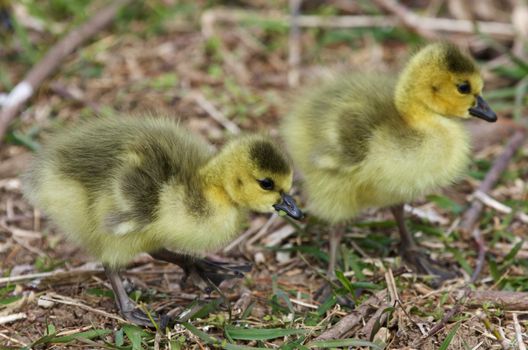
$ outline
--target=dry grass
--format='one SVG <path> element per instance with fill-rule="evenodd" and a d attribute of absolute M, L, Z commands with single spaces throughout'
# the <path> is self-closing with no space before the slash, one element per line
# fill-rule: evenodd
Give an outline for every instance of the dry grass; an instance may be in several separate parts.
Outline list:
<path fill-rule="evenodd" d="M 117 116 L 130 113 L 155 113 L 179 119 L 185 126 L 219 146 L 234 132 L 264 130 L 276 136 L 278 121 L 287 110 L 296 91 L 288 86 L 288 29 L 283 22 L 272 20 L 277 13 L 286 14 L 288 6 L 285 2 L 243 1 L 233 3 L 268 20 L 217 25 L 213 36 L 204 37 L 200 25 L 206 1 L 179 3 L 167 0 L 132 6 L 114 25 L 65 61 L 58 73 L 44 84 L 17 119 L 0 151 L 0 272 L 5 278 L 27 275 L 31 277 L 0 285 L 0 344 L 13 348 L 28 346 L 58 348 L 169 348 L 198 349 L 241 346 L 292 349 L 347 346 L 343 343 L 313 343 L 317 337 L 353 310 L 337 305 L 334 298 L 321 306 L 312 297 L 324 281 L 328 227 L 312 218 L 295 228 L 280 218 L 252 217 L 243 240 L 224 256 L 253 261 L 254 268 L 244 281 L 234 281 L 223 288 L 225 304 L 216 292 L 210 297 L 181 282 L 182 272 L 176 267 L 151 261 L 149 257 L 138 257 L 126 274 L 133 296 L 153 308 L 177 314 L 190 305 L 204 305 L 191 321 L 157 334 L 122 324 L 101 268 L 79 249 L 65 241 L 58 231 L 21 197 L 19 174 L 26 167 L 30 150 L 46 140 L 54 129 L 100 114 Z M 425 338 L 426 333 L 454 306 L 475 266 L 476 251 L 471 237 L 457 232 L 457 225 L 474 191 L 515 127 L 511 115 L 527 115 L 525 94 L 516 99 L 528 71 L 482 36 L 453 34 L 450 39 L 470 46 L 483 63 L 488 95 L 503 121 L 494 125 L 470 124 L 476 148 L 469 176 L 450 188 L 412 204 L 446 219 L 439 225 L 413 216 L 411 224 L 424 249 L 429 249 L 433 257 L 448 262 L 462 276 L 435 290 L 427 286 L 427 279 L 408 272 L 386 279 L 387 271 L 400 271 L 395 225 L 385 210 L 367 212 L 350 225 L 342 249 L 342 268 L 346 281 L 336 287 L 336 295 L 349 295 L 363 288 L 359 303 L 377 291 L 389 289 L 392 300 L 400 300 L 376 316 L 389 316 L 381 325 L 371 321 L 370 328 L 380 329 L 373 341 L 381 348 L 458 349 L 490 349 L 503 347 L 493 334 L 497 332 L 521 349 L 516 339 L 527 341 L 527 310 L 510 310 L 505 306 L 464 307 L 435 335 Z M 490 196 L 514 210 L 508 215 L 486 206 L 479 225 L 488 246 L 484 269 L 473 289 L 528 291 L 528 244 L 522 243 L 527 234 L 528 146 L 524 146 L 511 162 Z M 314 28 L 301 30 L 301 86 L 328 70 L 343 69 L 397 71 L 412 44 L 422 39 L 401 28 L 381 28 L 340 30 Z M 50 46 L 56 34 L 52 28 L 67 28 L 68 19 L 57 16 L 43 30 L 26 29 L 18 38 L 4 39 L 8 45 L 0 49 L 0 85 L 4 91 L 21 78 L 32 62 L 20 36 L 25 35 L 33 49 Z M 371 14 L 376 7 L 335 0 L 323 5 L 317 1 L 307 1 L 302 10 L 313 15 L 346 15 Z M 345 333 L 341 338 L 370 341 L 365 328 L 375 311 L 375 306 L 361 321 Z M 416 2 L 414 10 L 427 10 L 429 16 L 457 18 L 463 10 L 435 9 Z M 502 38 L 494 43 L 509 47 L 519 45 L 519 38 Z M 510 21 L 498 11 L 495 19 L 476 14 L 481 20 Z M 348 339 L 349 345 L 374 347 L 373 343 L 356 343 Z M 215 346 L 212 337 L 227 342 Z M 527 55 L 526 47 L 515 55 Z M 526 124 L 526 117 L 514 121 Z"/>

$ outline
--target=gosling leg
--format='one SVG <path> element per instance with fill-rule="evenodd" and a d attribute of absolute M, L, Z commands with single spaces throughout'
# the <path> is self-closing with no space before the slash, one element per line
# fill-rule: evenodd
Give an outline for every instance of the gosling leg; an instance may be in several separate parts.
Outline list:
<path fill-rule="evenodd" d="M 403 259 L 408 263 L 414 266 L 417 272 L 430 275 L 436 276 L 436 279 L 431 283 L 435 286 L 439 286 L 443 281 L 457 277 L 457 274 L 444 268 L 435 261 L 430 258 L 426 253 L 420 250 L 415 241 L 412 235 L 409 231 L 405 223 L 404 214 L 404 208 L 403 204 L 402 204 L 391 207 L 391 211 L 395 219 L 400 235 L 400 239 L 399 252 Z"/>
<path fill-rule="evenodd" d="M 337 264 L 338 252 L 341 241 L 345 231 L 345 225 L 343 224 L 336 225 L 334 230 L 330 232 L 329 243 L 329 263 L 327 273 L 328 277 L 332 279 L 336 278 L 335 271 Z"/>
<path fill-rule="evenodd" d="M 119 274 L 117 271 L 107 266 L 104 266 L 105 273 L 112 287 L 115 297 L 116 303 L 121 314 L 126 320 L 141 326 L 152 327 L 154 326 L 150 318 L 144 312 L 137 308 L 137 306 L 128 296 L 124 288 L 123 283 Z M 168 316 L 160 316 L 162 317 L 153 316 L 153 320 L 163 329 L 167 326 L 170 320 Z"/>
<path fill-rule="evenodd" d="M 338 254 L 340 243 L 345 232 L 346 225 L 342 224 L 338 224 L 334 226 L 334 229 L 329 234 L 329 260 L 327 272 L 327 276 L 330 281 L 336 280 L 336 276 L 335 271 L 337 264 Z M 323 302 L 331 296 L 332 290 L 332 285 L 329 281 L 320 287 L 315 293 L 315 299 L 321 302 Z M 353 302 L 345 298 L 341 297 L 337 299 L 341 305 L 353 306 Z"/>

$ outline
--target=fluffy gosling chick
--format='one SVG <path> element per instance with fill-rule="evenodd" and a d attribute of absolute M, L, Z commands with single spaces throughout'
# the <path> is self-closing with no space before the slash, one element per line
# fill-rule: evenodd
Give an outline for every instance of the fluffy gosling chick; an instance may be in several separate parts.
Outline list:
<path fill-rule="evenodd" d="M 334 275 L 337 248 L 344 230 L 343 222 L 354 217 L 365 208 L 391 206 L 401 236 L 401 252 L 404 258 L 415 265 L 420 272 L 447 278 L 450 274 L 431 263 L 427 256 L 418 252 L 414 239 L 405 227 L 402 204 L 451 183 L 463 173 L 468 163 L 469 148 L 468 137 L 460 121 L 474 116 L 493 123 L 497 117 L 481 96 L 483 82 L 478 68 L 474 61 L 450 43 L 435 43 L 425 47 L 413 56 L 399 76 L 394 78 L 379 74 L 351 74 L 342 76 L 315 88 L 298 103 L 282 124 L 282 132 L 295 164 L 304 176 L 305 186 L 309 196 L 309 209 L 317 216 L 339 227 L 331 233 L 329 274 Z"/>
<path fill-rule="evenodd" d="M 283 211 L 295 219 L 303 215 L 288 193 L 292 183 L 292 170 L 286 157 L 273 141 L 263 136 L 245 136 L 232 141 L 215 155 L 206 143 L 193 136 L 170 120 L 149 118 L 97 119 L 55 136 L 37 156 L 25 178 L 25 193 L 32 203 L 45 211 L 53 222 L 73 240 L 102 262 L 115 294 L 118 307 L 125 318 L 140 325 L 151 325 L 149 318 L 129 299 L 123 287 L 118 271 L 139 253 L 150 253 L 153 257 L 178 264 L 193 276 L 210 283 L 218 284 L 224 279 L 239 275 L 245 268 L 217 263 L 201 258 L 205 253 L 215 251 L 235 237 L 249 210 L 261 212 Z"/>

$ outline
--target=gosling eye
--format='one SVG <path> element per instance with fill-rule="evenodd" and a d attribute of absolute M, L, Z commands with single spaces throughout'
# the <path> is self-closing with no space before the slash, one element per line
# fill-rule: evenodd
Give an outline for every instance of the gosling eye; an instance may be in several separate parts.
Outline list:
<path fill-rule="evenodd" d="M 257 180 L 259 183 L 261 188 L 265 190 L 270 191 L 274 189 L 274 182 L 273 180 L 268 178 L 265 178 L 261 180 Z"/>
<path fill-rule="evenodd" d="M 464 94 L 469 94 L 471 91 L 471 86 L 469 82 L 464 82 L 462 83 L 457 85 L 457 89 L 459 93 Z"/>

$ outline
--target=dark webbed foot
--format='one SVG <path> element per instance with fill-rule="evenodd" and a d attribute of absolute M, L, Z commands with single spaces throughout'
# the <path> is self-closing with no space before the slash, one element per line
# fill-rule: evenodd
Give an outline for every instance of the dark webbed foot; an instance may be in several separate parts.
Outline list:
<path fill-rule="evenodd" d="M 334 283 L 339 285 L 338 281 L 333 282 L 327 281 L 316 291 L 314 295 L 314 299 L 321 303 L 324 303 L 332 296 L 334 288 Z M 336 295 L 336 303 L 340 305 L 349 307 L 354 309 L 355 305 L 354 300 L 350 297 L 346 295 Z M 358 290 L 356 297 L 358 297 L 361 291 Z"/>
<path fill-rule="evenodd" d="M 332 286 L 330 282 L 325 282 L 322 286 L 318 288 L 316 292 L 314 294 L 314 299 L 321 303 L 324 303 L 332 294 L 333 287 Z"/>
<path fill-rule="evenodd" d="M 218 287 L 222 281 L 234 278 L 241 278 L 246 273 L 251 270 L 251 263 L 237 263 L 219 262 L 204 258 L 195 258 L 172 252 L 165 249 L 150 254 L 153 258 L 176 264 L 184 270 L 188 278 L 195 285 L 203 291 L 210 292 Z"/>
<path fill-rule="evenodd" d="M 128 296 L 125 290 L 121 279 L 118 272 L 107 267 L 105 267 L 106 274 L 112 286 L 118 308 L 122 316 L 128 321 L 141 326 L 150 327 L 155 327 L 154 322 L 157 324 L 160 329 L 164 329 L 171 321 L 170 317 L 164 315 L 158 316 L 160 315 L 151 314 L 152 319 L 144 312 L 138 308 L 138 307 Z"/>
<path fill-rule="evenodd" d="M 171 321 L 170 317 L 166 315 L 159 315 L 151 314 L 152 319 L 143 311 L 138 308 L 136 304 L 129 299 L 131 305 L 123 309 L 120 309 L 121 315 L 128 321 L 141 326 L 155 328 L 153 321 L 161 329 L 163 329 L 169 325 Z"/>
<path fill-rule="evenodd" d="M 424 252 L 415 247 L 400 246 L 400 255 L 407 263 L 413 266 L 418 273 L 436 276 L 430 283 L 432 287 L 436 288 L 440 286 L 444 281 L 455 278 L 458 276 L 455 270 L 450 270 L 431 258 Z"/>
<path fill-rule="evenodd" d="M 432 259 L 424 252 L 420 250 L 416 244 L 412 235 L 408 230 L 404 220 L 404 212 L 403 205 L 398 205 L 391 208 L 391 210 L 395 218 L 399 230 L 401 241 L 399 251 L 401 256 L 405 261 L 413 266 L 417 272 L 434 276 L 436 277 L 430 283 L 432 287 L 437 288 L 445 281 L 457 277 L 457 273 L 444 267 L 440 264 Z"/>
<path fill-rule="evenodd" d="M 251 271 L 252 266 L 250 263 L 240 264 L 212 261 L 214 260 L 206 259 L 202 259 L 196 260 L 194 264 L 191 268 L 195 271 L 197 275 L 205 281 L 210 281 L 214 286 L 218 287 L 224 280 L 228 280 L 234 278 L 242 278 L 247 272 Z"/>

